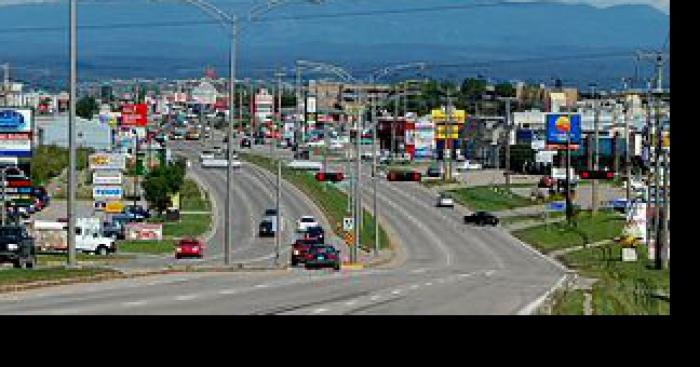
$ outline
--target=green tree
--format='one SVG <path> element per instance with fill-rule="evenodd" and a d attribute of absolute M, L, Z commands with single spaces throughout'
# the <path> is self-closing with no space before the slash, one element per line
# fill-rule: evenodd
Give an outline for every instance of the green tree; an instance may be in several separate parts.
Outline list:
<path fill-rule="evenodd" d="M 77 101 L 76 106 L 76 115 L 82 118 L 90 120 L 93 116 L 95 114 L 98 112 L 99 108 L 96 101 L 93 97 L 84 97 Z"/>
<path fill-rule="evenodd" d="M 470 78 L 466 78 L 463 82 L 461 88 L 461 93 L 463 97 L 467 101 L 474 101 L 480 99 L 481 95 L 486 92 L 487 82 L 482 79 Z"/>
<path fill-rule="evenodd" d="M 158 167 L 147 174 L 142 184 L 146 198 L 150 205 L 156 209 L 160 215 L 170 204 L 170 195 L 180 191 L 184 184 L 184 179 L 186 171 L 186 164 L 184 160 L 178 160 L 172 164 Z"/>
<path fill-rule="evenodd" d="M 495 92 L 498 96 L 503 97 L 515 97 L 516 93 L 515 89 L 512 84 L 508 83 L 500 83 L 495 86 Z"/>

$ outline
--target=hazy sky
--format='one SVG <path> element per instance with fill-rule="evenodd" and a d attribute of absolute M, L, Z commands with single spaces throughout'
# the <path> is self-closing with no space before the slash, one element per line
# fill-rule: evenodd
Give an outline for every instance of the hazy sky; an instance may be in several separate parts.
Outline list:
<path fill-rule="evenodd" d="M 665 12 L 667 14 L 669 13 L 670 5 L 670 0 L 555 0 L 566 3 L 584 3 L 602 7 L 614 5 L 629 4 L 643 4 L 650 5 Z M 0 6 L 5 5 L 12 5 L 30 3 L 57 2 L 62 1 L 68 1 L 66 0 L 0 0 Z M 538 0 L 514 0 L 517 1 L 533 2 Z M 99 2 L 99 0 L 90 0 L 90 2 Z"/>

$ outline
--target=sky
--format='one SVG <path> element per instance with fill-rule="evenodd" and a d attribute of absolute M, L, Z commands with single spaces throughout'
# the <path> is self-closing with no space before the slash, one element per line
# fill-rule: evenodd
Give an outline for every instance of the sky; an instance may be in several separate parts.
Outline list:
<path fill-rule="evenodd" d="M 594 6 L 603 7 L 633 4 L 650 5 L 668 14 L 670 13 L 670 0 L 554 0 L 563 3 L 572 3 L 589 4 Z M 68 0 L 0 0 L 0 6 L 6 5 L 33 4 L 52 2 L 62 2 Z M 85 1 L 78 0 L 81 2 L 99 2 L 103 0 L 91 0 Z M 536 2 L 536 0 L 516 0 L 514 1 L 532 2 Z M 114 1 L 112 0 L 104 0 L 105 1 Z"/>

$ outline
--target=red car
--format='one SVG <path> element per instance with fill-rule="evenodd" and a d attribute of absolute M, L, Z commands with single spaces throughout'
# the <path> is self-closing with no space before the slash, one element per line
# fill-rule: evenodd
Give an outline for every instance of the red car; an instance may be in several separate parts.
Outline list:
<path fill-rule="evenodd" d="M 193 257 L 202 258 L 204 251 L 206 247 L 202 241 L 195 239 L 183 239 L 176 245 L 176 253 L 175 255 L 176 259 L 180 259 L 184 257 Z"/>
<path fill-rule="evenodd" d="M 305 263 L 307 254 L 312 245 L 320 244 L 324 243 L 316 238 L 304 239 L 306 238 L 296 239 L 296 242 L 292 245 L 291 266 L 294 267 L 301 263 Z"/>

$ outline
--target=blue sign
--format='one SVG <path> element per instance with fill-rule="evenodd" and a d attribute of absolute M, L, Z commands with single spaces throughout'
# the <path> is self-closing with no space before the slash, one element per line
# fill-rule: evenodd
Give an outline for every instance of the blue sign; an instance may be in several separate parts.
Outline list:
<path fill-rule="evenodd" d="M 581 144 L 581 114 L 553 113 L 546 114 L 546 127 L 547 131 L 546 136 L 546 143 L 554 145 L 567 145 L 567 136 L 569 136 L 571 145 L 577 145 Z"/>
<path fill-rule="evenodd" d="M 21 132 L 31 132 L 31 122 L 30 111 L 21 111 L 13 109 L 0 109 L 0 132 L 8 133 Z"/>
<path fill-rule="evenodd" d="M 553 212 L 561 212 L 565 211 L 566 205 L 567 204 L 563 201 L 559 201 L 555 202 L 551 202 L 547 207 L 548 211 Z"/>

